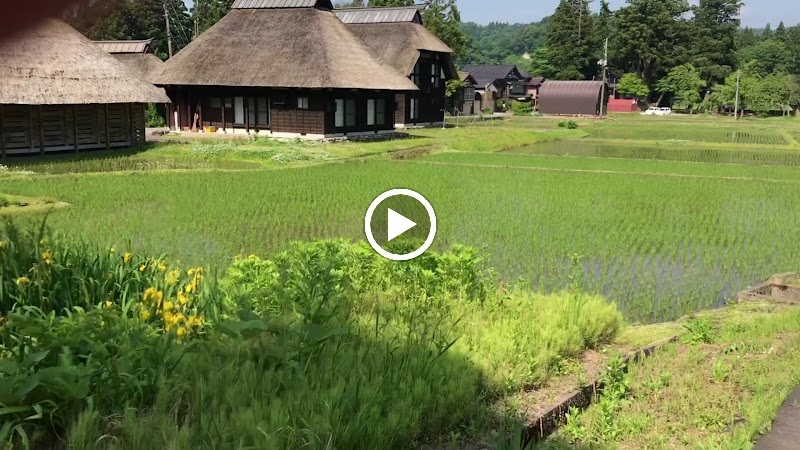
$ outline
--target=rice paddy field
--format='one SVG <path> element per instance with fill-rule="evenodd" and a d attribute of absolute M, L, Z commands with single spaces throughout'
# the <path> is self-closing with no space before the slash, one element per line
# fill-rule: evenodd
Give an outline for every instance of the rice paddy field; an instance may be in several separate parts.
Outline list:
<path fill-rule="evenodd" d="M 268 256 L 287 248 L 292 241 L 339 237 L 363 241 L 363 216 L 369 203 L 382 191 L 403 186 L 425 194 L 436 210 L 440 229 L 434 247 L 441 250 L 457 243 L 481 248 L 499 283 L 521 285 L 545 292 L 559 291 L 571 282 L 570 257 L 580 257 L 585 288 L 616 301 L 631 321 L 649 322 L 668 320 L 696 310 L 721 305 L 738 291 L 777 272 L 796 270 L 800 253 L 800 147 L 794 138 L 800 131 L 794 119 L 735 122 L 701 117 L 628 118 L 601 121 L 579 120 L 578 131 L 559 128 L 557 119 L 525 118 L 469 124 L 462 119 L 458 129 L 412 131 L 413 138 L 382 143 L 312 144 L 289 143 L 197 144 L 165 143 L 131 155 L 89 158 L 47 161 L 23 160 L 10 162 L 10 172 L 0 176 L 0 192 L 11 195 L 52 198 L 71 205 L 53 212 L 46 220 L 54 228 L 98 242 L 152 254 L 166 253 L 191 265 L 210 261 L 223 268 L 238 254 Z M 41 220 L 42 215 L 30 215 L 25 220 Z"/>

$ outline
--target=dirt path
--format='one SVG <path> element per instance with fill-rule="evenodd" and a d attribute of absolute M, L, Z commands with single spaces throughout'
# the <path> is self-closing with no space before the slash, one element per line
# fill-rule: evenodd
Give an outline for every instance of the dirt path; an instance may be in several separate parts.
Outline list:
<path fill-rule="evenodd" d="M 757 440 L 754 450 L 794 450 L 800 447 L 800 388 L 798 388 L 787 397 L 779 411 L 772 425 L 771 431 Z"/>

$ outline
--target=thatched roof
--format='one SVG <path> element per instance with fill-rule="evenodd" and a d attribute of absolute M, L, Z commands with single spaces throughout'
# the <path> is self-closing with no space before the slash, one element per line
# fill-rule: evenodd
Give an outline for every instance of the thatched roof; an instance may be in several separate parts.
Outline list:
<path fill-rule="evenodd" d="M 157 88 L 129 70 L 108 53 L 104 51 L 60 19 L 45 19 L 40 23 L 0 43 L 0 104 L 93 104 L 116 103 L 168 103 L 169 99 L 161 89 Z"/>
<path fill-rule="evenodd" d="M 257 86 L 264 87 L 359 89 L 411 91 L 418 89 L 407 77 L 388 66 L 372 53 L 365 43 L 356 38 L 332 12 L 313 8 L 286 8 L 282 9 L 233 9 L 225 17 L 165 63 L 163 69 L 157 74 L 157 85 Z"/>
<path fill-rule="evenodd" d="M 420 50 L 450 54 L 454 51 L 423 26 L 415 23 L 371 23 L 369 24 L 353 24 L 347 25 L 347 29 L 369 45 L 375 53 L 401 73 L 407 76 L 411 74 L 416 63 L 420 56 Z M 456 73 L 451 74 L 454 78 Z"/>

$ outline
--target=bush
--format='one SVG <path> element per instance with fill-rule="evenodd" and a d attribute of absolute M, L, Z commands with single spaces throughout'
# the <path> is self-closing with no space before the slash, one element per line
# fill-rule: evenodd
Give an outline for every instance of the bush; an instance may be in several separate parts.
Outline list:
<path fill-rule="evenodd" d="M 511 104 L 511 108 L 514 115 L 518 115 L 520 116 L 527 115 L 531 115 L 533 111 L 533 105 L 529 102 L 525 102 L 513 101 Z"/>
<path fill-rule="evenodd" d="M 562 128 L 573 129 L 578 129 L 578 125 L 576 121 L 571 120 L 569 121 L 563 121 L 559 122 L 558 127 Z"/>
<path fill-rule="evenodd" d="M 151 103 L 147 105 L 145 113 L 145 126 L 149 128 L 159 128 L 166 127 L 166 122 L 164 118 L 160 112 L 155 104 Z"/>
<path fill-rule="evenodd" d="M 493 110 L 490 108 L 485 108 L 480 112 L 485 115 L 491 115 L 493 114 Z"/>
<path fill-rule="evenodd" d="M 177 270 L 162 258 L 147 258 L 90 246 L 58 237 L 41 238 L 43 231 L 21 232 L 9 224 L 5 229 L 0 254 L 5 323 L 0 324 L 0 402 L 7 408 L 1 441 L 13 447 L 28 439 L 33 447 L 62 438 L 65 447 L 96 447 L 98 442 L 113 441 L 115 448 L 269 447 L 409 448 L 423 440 L 455 430 L 490 406 L 484 402 L 502 391 L 514 391 L 543 382 L 560 360 L 612 340 L 623 322 L 615 307 L 599 297 L 570 292 L 548 296 L 519 291 L 498 295 L 489 288 L 495 284 L 477 251 L 460 245 L 444 253 L 429 252 L 409 262 L 393 262 L 377 256 L 366 244 L 339 240 L 299 243 L 268 261 L 253 255 L 233 261 L 219 289 L 207 276 L 208 269 Z M 417 243 L 398 240 L 390 250 L 398 252 Z"/>

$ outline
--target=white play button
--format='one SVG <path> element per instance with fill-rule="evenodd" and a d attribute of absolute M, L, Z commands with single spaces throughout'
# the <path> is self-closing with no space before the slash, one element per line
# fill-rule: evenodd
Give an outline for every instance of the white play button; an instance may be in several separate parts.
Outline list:
<path fill-rule="evenodd" d="M 417 225 L 417 223 L 407 218 L 388 207 L 388 241 L 392 241 L 394 239 Z"/>
<path fill-rule="evenodd" d="M 395 261 L 408 261 L 421 255 L 432 245 L 436 235 L 437 225 L 436 215 L 429 201 L 422 195 L 412 190 L 406 189 L 392 189 L 381 194 L 369 205 L 364 220 L 364 226 L 365 236 L 370 245 L 377 253 L 386 258 Z M 424 239 L 423 243 L 413 250 L 409 249 L 409 244 L 417 244 L 420 238 Z M 374 214 L 379 206 L 387 210 L 386 216 L 382 213 Z M 402 239 L 392 243 L 395 247 L 385 245 L 405 234 Z M 392 253 L 398 250 L 404 253 Z M 380 240 L 386 248 L 381 247 Z M 373 215 L 376 219 L 373 225 Z"/>

